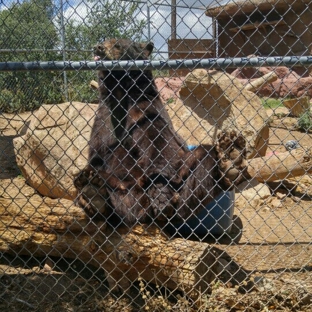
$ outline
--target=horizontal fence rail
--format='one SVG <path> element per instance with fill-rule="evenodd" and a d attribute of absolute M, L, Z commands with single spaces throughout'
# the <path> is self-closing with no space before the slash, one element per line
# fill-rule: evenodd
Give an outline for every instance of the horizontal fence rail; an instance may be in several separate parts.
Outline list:
<path fill-rule="evenodd" d="M 186 60 L 151 61 L 71 61 L 51 61 L 17 62 L 0 62 L 0 71 L 41 71 L 52 70 L 63 71 L 86 70 L 130 70 L 145 69 L 149 70 L 158 69 L 178 69 L 187 68 L 191 69 L 204 68 L 217 68 L 221 69 L 243 67 L 249 68 L 263 66 L 284 66 L 288 67 L 295 66 L 308 66 L 312 65 L 312 56 L 292 56 L 288 57 L 277 57 L 227 58 L 194 59 Z"/>

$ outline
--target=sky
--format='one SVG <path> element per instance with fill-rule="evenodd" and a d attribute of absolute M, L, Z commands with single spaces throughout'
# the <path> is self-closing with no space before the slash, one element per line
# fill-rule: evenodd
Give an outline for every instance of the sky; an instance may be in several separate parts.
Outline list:
<path fill-rule="evenodd" d="M 215 5 L 218 6 L 218 0 L 176 0 L 177 8 L 177 38 L 202 39 L 208 39 L 212 38 L 212 24 L 211 19 L 205 15 L 205 9 L 209 6 Z M 137 0 L 144 3 L 139 4 L 140 9 L 136 17 L 139 19 L 147 19 L 149 9 L 149 23 L 144 32 L 145 40 L 149 40 L 153 42 L 160 56 L 168 57 L 161 52 L 168 52 L 167 41 L 171 36 L 171 0 Z M 66 9 L 64 13 L 66 18 L 79 19 L 83 18 L 86 14 L 87 9 L 83 0 L 70 1 L 71 7 Z M 148 34 L 150 34 L 150 38 L 148 38 Z"/>

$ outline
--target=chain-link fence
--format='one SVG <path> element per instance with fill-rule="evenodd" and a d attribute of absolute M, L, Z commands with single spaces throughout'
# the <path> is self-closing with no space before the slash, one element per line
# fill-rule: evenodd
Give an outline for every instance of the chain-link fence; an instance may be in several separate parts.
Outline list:
<path fill-rule="evenodd" d="M 94 0 L 7 0 L 0 3 L 0 311 L 209 311 L 312 311 L 312 217 L 311 198 L 312 194 L 311 111 L 312 79 L 310 75 L 311 58 L 312 4 L 305 0 L 251 0 L 247 1 L 157 0 L 126 1 Z"/>

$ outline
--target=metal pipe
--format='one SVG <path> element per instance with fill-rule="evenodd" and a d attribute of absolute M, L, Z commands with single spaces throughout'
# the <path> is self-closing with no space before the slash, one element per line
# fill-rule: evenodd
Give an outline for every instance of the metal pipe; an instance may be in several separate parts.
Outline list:
<path fill-rule="evenodd" d="M 171 39 L 176 39 L 177 37 L 177 26 L 176 19 L 177 15 L 176 0 L 171 0 Z"/>
<path fill-rule="evenodd" d="M 239 58 L 220 58 L 198 59 L 191 59 L 187 60 L 183 59 L 166 61 L 158 60 L 148 61 L 150 60 L 130 61 L 100 61 L 96 62 L 92 61 L 68 61 L 64 62 L 60 61 L 36 62 L 0 62 L 0 71 L 27 71 L 31 70 L 35 71 L 54 70 L 66 71 L 81 70 L 116 70 L 161 69 L 159 70 L 166 69 L 189 68 L 193 69 L 198 68 L 216 69 L 221 69 L 241 67 L 277 66 L 312 66 L 312 56 L 295 56 L 283 57 L 255 57 L 249 58 L 245 57 Z"/>
<path fill-rule="evenodd" d="M 150 0 L 149 0 L 146 2 L 147 8 L 147 22 L 148 26 L 147 24 L 148 28 L 148 42 L 152 41 L 151 40 L 151 23 L 150 8 Z"/>
<path fill-rule="evenodd" d="M 66 60 L 65 41 L 65 30 L 64 19 L 63 0 L 60 0 L 60 22 L 61 26 L 60 28 L 62 48 L 63 61 L 65 62 Z M 70 100 L 69 99 L 68 92 L 68 88 L 67 75 L 65 70 L 63 73 L 63 74 L 65 94 L 66 101 Z"/>

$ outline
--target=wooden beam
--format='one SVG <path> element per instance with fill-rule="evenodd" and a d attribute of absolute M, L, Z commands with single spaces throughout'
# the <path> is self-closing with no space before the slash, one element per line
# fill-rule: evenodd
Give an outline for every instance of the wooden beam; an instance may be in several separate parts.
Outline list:
<path fill-rule="evenodd" d="M 258 22 L 258 21 L 253 23 L 245 24 L 244 25 L 232 28 L 230 28 L 230 31 L 237 33 L 237 32 L 242 31 L 257 29 L 261 28 L 265 28 L 265 27 L 274 25 L 275 26 L 286 25 L 286 23 L 282 18 L 281 20 L 277 20 L 269 22 Z"/>

